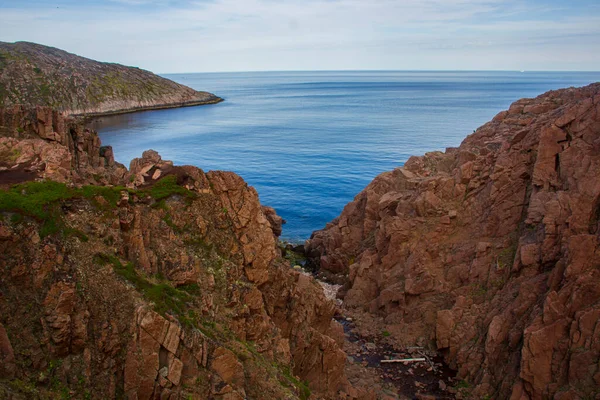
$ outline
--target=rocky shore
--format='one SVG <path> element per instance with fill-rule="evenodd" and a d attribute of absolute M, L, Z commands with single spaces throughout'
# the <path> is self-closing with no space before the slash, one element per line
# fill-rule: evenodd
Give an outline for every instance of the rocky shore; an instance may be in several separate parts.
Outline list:
<path fill-rule="evenodd" d="M 381 174 L 332 221 L 302 246 L 277 243 L 284 222 L 272 208 L 260 204 L 257 192 L 234 173 L 174 165 L 149 149 L 127 167 L 115 162 L 110 146 L 102 146 L 97 134 L 66 114 L 77 110 L 12 104 L 0 110 L 0 398 L 17 399 L 323 399 L 595 399 L 600 393 L 600 83 L 582 88 L 551 91 L 535 99 L 521 99 L 464 140 L 460 147 L 410 158 L 403 167 Z M 105 111 L 126 103 L 117 92 Z M 321 283 L 299 265 L 314 271 Z"/>
<path fill-rule="evenodd" d="M 175 166 L 151 150 L 131 162 L 129 170 L 114 161 L 111 147 L 102 147 L 96 133 L 52 109 L 16 106 L 0 110 L 0 266 L 0 398 L 20 399 L 45 398 L 220 399 L 373 398 L 368 389 L 353 388 L 344 373 L 343 328 L 334 320 L 335 304 L 325 298 L 322 288 L 312 278 L 294 269 L 282 259 L 276 245 L 281 222 L 272 209 L 260 205 L 256 191 L 232 172 L 206 172 L 192 166 Z"/>
<path fill-rule="evenodd" d="M 597 398 L 600 394 L 600 223 L 600 83 L 585 87 L 552 91 L 533 99 L 519 100 L 464 140 L 460 147 L 410 158 L 403 167 L 379 175 L 324 229 L 313 234 L 305 249 L 321 275 L 344 285 L 337 294 L 352 314 L 357 333 L 368 337 L 387 332 L 394 346 L 417 346 L 440 352 L 456 373 L 463 387 L 461 396 L 468 398 L 527 399 L 564 399 Z"/>

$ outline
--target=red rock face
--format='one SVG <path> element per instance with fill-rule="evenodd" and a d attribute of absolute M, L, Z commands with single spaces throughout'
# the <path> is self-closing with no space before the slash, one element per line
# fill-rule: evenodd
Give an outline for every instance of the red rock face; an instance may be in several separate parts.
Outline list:
<path fill-rule="evenodd" d="M 282 261 L 275 241 L 282 222 L 273 209 L 261 206 L 256 191 L 235 174 L 219 171 L 206 173 L 192 166 L 177 167 L 151 150 L 131 162 L 130 172 L 115 163 L 109 151 L 102 152 L 97 136 L 60 115 L 41 108 L 31 112 L 18 107 L 0 112 L 5 172 L 26 164 L 35 177 L 59 180 L 74 186 L 111 181 L 130 190 L 116 189 L 117 201 L 97 195 L 91 199 L 76 197 L 55 206 L 64 231 L 43 236 L 40 226 L 43 222 L 11 210 L 0 210 L 0 372 L 21 382 L 12 386 L 0 379 L 0 398 L 9 397 L 30 385 L 51 397 L 66 391 L 77 397 L 149 399 L 210 398 L 234 399 L 255 398 L 298 398 L 301 391 L 297 381 L 305 382 L 319 398 L 336 399 L 344 392 L 360 398 L 362 392 L 352 388 L 344 373 L 346 358 L 339 340 L 340 326 L 332 320 L 335 308 L 312 278 L 293 270 Z M 151 192 L 167 178 L 172 192 L 158 198 Z M 32 149 L 12 157 L 15 149 Z"/>
<path fill-rule="evenodd" d="M 97 135 L 74 120 L 47 107 L 27 108 L 23 106 L 15 106 L 0 109 L 0 183 L 7 184 L 18 183 L 40 177 L 60 182 L 96 184 L 120 184 L 127 170 L 120 164 L 116 163 L 110 146 L 102 147 Z"/>
<path fill-rule="evenodd" d="M 473 384 L 472 395 L 519 399 L 564 398 L 594 398 L 600 394 L 600 247 L 600 83 L 583 88 L 549 92 L 535 99 L 520 100 L 464 140 L 460 147 L 409 159 L 403 167 L 380 175 L 344 209 L 341 216 L 307 241 L 307 251 L 318 258 L 321 269 L 347 275 L 344 304 L 381 317 L 388 331 L 402 344 L 426 343 L 439 349 L 462 378 Z"/>

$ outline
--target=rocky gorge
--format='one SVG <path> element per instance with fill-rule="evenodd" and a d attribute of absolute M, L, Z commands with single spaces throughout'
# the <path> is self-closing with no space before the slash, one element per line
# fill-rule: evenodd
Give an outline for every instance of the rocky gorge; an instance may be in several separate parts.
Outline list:
<path fill-rule="evenodd" d="M 600 375 L 600 84 L 548 92 L 534 99 L 521 99 L 467 137 L 459 147 L 410 158 L 404 166 L 378 176 L 322 230 L 315 232 L 305 245 L 285 249 L 279 242 L 283 222 L 274 209 L 260 203 L 258 193 L 235 173 L 175 165 L 149 149 L 127 167 L 115 161 L 111 146 L 102 146 L 98 135 L 71 114 L 94 115 L 220 101 L 219 97 L 166 83 L 144 71 L 90 61 L 36 44 L 0 45 L 0 52 L 0 200 L 0 398 L 15 399 L 432 399 L 599 399 Z M 319 280 L 298 266 L 292 250 L 304 253 Z M 101 91 L 91 76 L 114 76 L 120 76 Z M 50 69 L 61 76 L 73 75 L 68 84 L 47 74 Z M 47 76 L 53 87 L 42 88 Z"/>
<path fill-rule="evenodd" d="M 312 277 L 290 268 L 281 256 L 274 232 L 280 232 L 282 220 L 271 209 L 260 205 L 256 191 L 232 172 L 207 172 L 195 167 L 174 165 L 151 150 L 132 162 L 129 170 L 114 161 L 110 147 L 101 147 L 97 135 L 63 114 L 46 108 L 13 107 L 0 111 L 0 181 L 4 187 L 0 193 L 0 238 L 2 274 L 0 281 L 0 397 L 14 399 L 47 398 L 192 398 L 196 399 L 299 398 L 369 398 L 368 391 L 351 386 L 344 373 L 343 330 L 333 319 L 335 307 Z"/>
<path fill-rule="evenodd" d="M 305 247 L 320 275 L 344 285 L 337 294 L 343 301 L 345 312 L 353 317 L 358 330 L 367 336 L 384 333 L 395 346 L 421 346 L 439 351 L 456 372 L 461 384 L 461 397 L 509 399 L 591 399 L 600 397 L 600 265 L 599 238 L 600 190 L 600 83 L 581 88 L 552 91 L 535 98 L 519 100 L 464 140 L 460 147 L 409 158 L 403 167 L 378 175 L 325 229 L 315 232 Z"/>

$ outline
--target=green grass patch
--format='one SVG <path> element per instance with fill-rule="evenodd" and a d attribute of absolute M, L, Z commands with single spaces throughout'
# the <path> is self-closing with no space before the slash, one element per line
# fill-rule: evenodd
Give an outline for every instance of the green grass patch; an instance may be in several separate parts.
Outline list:
<path fill-rule="evenodd" d="M 296 265 L 304 266 L 306 263 L 306 257 L 303 255 L 294 251 L 287 247 L 288 243 L 286 242 L 279 242 L 278 244 L 279 248 L 283 251 L 284 255 L 284 259 L 288 261 L 291 267 L 293 267 Z"/>
<path fill-rule="evenodd" d="M 290 366 L 279 366 L 278 368 L 281 372 L 284 378 L 284 382 L 279 381 L 284 384 L 287 383 L 291 383 L 298 392 L 298 394 L 301 400 L 307 400 L 311 397 L 311 392 L 308 386 L 307 382 L 300 381 L 291 371 Z"/>
<path fill-rule="evenodd" d="M 192 284 L 190 284 L 182 285 L 177 288 L 178 290 L 182 290 L 192 295 L 196 295 L 196 296 L 201 294 L 200 286 L 196 283 Z"/>
<path fill-rule="evenodd" d="M 121 192 L 128 189 L 119 186 L 115 187 L 99 186 L 84 186 L 76 192 L 80 193 L 84 197 L 88 199 L 93 199 L 97 197 L 101 197 L 105 199 L 110 206 L 116 207 L 121 197 Z"/>
<path fill-rule="evenodd" d="M 42 181 L 40 182 L 31 182 L 15 185 L 7 190 L 0 190 L 0 211 L 8 211 L 16 213 L 11 217 L 11 222 L 16 223 L 21 222 L 24 216 L 31 217 L 41 223 L 40 232 L 41 238 L 58 233 L 68 236 L 77 236 L 83 241 L 88 241 L 87 236 L 80 231 L 67 227 L 62 218 L 63 213 L 60 207 L 61 203 L 67 200 L 78 198 L 84 198 L 92 200 L 102 196 L 106 201 L 106 205 L 101 207 L 115 207 L 120 197 L 120 193 L 125 188 L 117 187 L 85 186 L 81 188 L 71 188 L 63 183 L 51 181 Z M 95 206 L 100 207 L 98 202 L 94 201 Z"/>
<path fill-rule="evenodd" d="M 162 200 L 156 202 L 151 205 L 152 208 L 167 211 L 168 209 L 166 202 L 163 198 Z"/>
<path fill-rule="evenodd" d="M 163 218 L 163 221 L 176 233 L 182 233 L 184 230 L 174 223 L 171 215 L 168 211 Z"/>
<path fill-rule="evenodd" d="M 61 231 L 64 225 L 60 216 L 59 202 L 75 197 L 74 191 L 63 184 L 50 181 L 45 182 L 30 182 L 14 186 L 8 190 L 4 190 L 0 191 L 0 210 L 7 211 L 12 211 L 25 216 L 30 216 L 41 222 L 40 235 L 42 238 Z M 11 218 L 14 222 L 18 222 L 18 218 Z"/>
<path fill-rule="evenodd" d="M 7 382 L 10 388 L 18 393 L 20 393 L 31 396 L 30 398 L 34 398 L 39 395 L 39 391 L 33 383 L 19 379 L 13 379 Z"/>
<path fill-rule="evenodd" d="M 503 270 L 507 269 L 510 270 L 514 262 L 516 256 L 518 244 L 518 237 L 519 235 L 516 231 L 510 234 L 510 242 L 508 246 L 503 249 L 497 254 L 496 259 L 496 266 L 498 270 Z"/>
<path fill-rule="evenodd" d="M 485 285 L 477 283 L 472 283 L 470 286 L 470 294 L 475 297 L 479 297 L 483 298 L 487 295 L 488 289 Z"/>
<path fill-rule="evenodd" d="M 30 182 L 14 186 L 10 189 L 6 191 L 0 191 L 0 209 L 20 212 L 26 215 L 42 220 L 49 217 L 47 206 L 56 202 L 74 197 L 75 193 L 64 184 L 50 181 L 43 182 Z"/>
<path fill-rule="evenodd" d="M 458 382 L 455 387 L 458 389 L 466 389 L 470 388 L 470 384 L 466 380 L 462 380 Z"/>
<path fill-rule="evenodd" d="M 194 197 L 193 193 L 177 184 L 177 176 L 169 175 L 160 180 L 153 185 L 150 189 L 144 190 L 146 192 L 157 201 L 168 198 L 169 196 L 177 194 L 186 197 Z"/>
<path fill-rule="evenodd" d="M 116 207 L 121 197 L 121 192 L 128 189 L 121 187 L 95 186 L 85 186 L 81 188 L 71 188 L 63 183 L 51 181 L 42 181 L 40 182 L 29 182 L 16 185 L 7 190 L 0 190 L 0 211 L 10 211 L 18 213 L 24 216 L 30 216 L 43 223 L 42 231 L 44 236 L 55 233 L 61 230 L 59 203 L 63 201 L 75 198 L 83 198 L 91 200 L 101 197 L 106 200 L 107 205 L 101 207 L 96 201 L 94 205 L 101 208 L 107 208 Z M 148 194 L 158 201 L 157 207 L 167 209 L 164 199 L 175 194 L 194 199 L 195 194 L 178 185 L 175 176 L 166 176 L 149 189 L 129 192 L 133 194 Z"/>
<path fill-rule="evenodd" d="M 195 321 L 195 316 L 190 315 L 189 311 L 188 303 L 193 301 L 193 295 L 200 295 L 200 289 L 198 285 L 185 285 L 182 289 L 173 287 L 166 281 L 162 281 L 155 283 L 151 281 L 137 271 L 132 263 L 128 263 L 123 265 L 117 257 L 103 254 L 96 254 L 94 257 L 94 263 L 101 265 L 111 264 L 113 266 L 115 273 L 130 283 L 149 301 L 154 303 L 154 309 L 159 313 L 164 314 L 167 312 L 181 317 L 187 320 L 191 323 Z"/>

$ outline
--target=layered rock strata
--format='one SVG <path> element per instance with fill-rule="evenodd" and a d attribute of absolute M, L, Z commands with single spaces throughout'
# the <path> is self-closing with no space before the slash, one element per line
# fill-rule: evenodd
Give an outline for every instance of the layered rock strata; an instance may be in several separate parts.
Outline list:
<path fill-rule="evenodd" d="M 555 399 L 597 398 L 600 394 L 600 83 L 581 88 L 552 91 L 533 99 L 519 100 L 464 140 L 460 147 L 410 158 L 403 167 L 378 175 L 324 230 L 315 232 L 306 247 L 322 271 L 343 276 L 347 282 L 341 293 L 345 306 L 362 314 L 367 322 L 377 320 L 398 345 L 424 345 L 439 349 L 465 382 L 468 394 L 474 398 Z"/>

